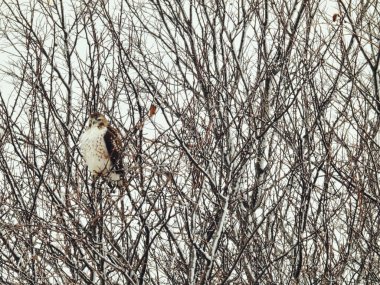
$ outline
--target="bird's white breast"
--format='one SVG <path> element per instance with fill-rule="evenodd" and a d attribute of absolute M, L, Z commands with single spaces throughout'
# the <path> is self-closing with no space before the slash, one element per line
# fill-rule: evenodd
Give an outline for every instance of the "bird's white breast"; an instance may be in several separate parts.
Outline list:
<path fill-rule="evenodd" d="M 107 130 L 105 127 L 99 128 L 95 126 L 88 129 L 84 132 L 80 139 L 80 149 L 83 156 L 88 166 L 89 171 L 94 175 L 98 176 L 99 175 L 110 169 L 110 161 L 107 149 L 104 140 L 104 136 Z"/>

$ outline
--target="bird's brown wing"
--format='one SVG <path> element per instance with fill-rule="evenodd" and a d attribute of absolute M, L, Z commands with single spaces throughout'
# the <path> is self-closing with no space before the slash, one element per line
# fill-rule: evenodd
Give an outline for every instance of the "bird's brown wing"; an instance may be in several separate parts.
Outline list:
<path fill-rule="evenodd" d="M 121 138 L 121 136 L 118 130 L 110 126 L 108 126 L 104 138 L 107 150 L 109 154 L 111 163 L 113 168 L 112 170 L 115 172 L 119 174 L 124 175 L 123 159 L 123 148 Z"/>

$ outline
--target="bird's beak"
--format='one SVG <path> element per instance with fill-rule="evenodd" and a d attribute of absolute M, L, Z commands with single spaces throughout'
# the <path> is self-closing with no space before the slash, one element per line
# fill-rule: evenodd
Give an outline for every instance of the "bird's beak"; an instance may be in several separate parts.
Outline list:
<path fill-rule="evenodd" d="M 95 124 L 96 120 L 94 118 L 90 118 L 89 121 L 89 127 L 91 127 Z"/>

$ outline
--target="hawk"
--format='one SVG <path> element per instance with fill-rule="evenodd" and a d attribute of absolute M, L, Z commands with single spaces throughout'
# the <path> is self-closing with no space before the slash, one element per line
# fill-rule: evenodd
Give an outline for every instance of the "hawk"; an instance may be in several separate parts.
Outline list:
<path fill-rule="evenodd" d="M 120 132 L 111 126 L 105 116 L 98 112 L 96 112 L 91 114 L 88 122 L 88 126 L 86 130 L 82 135 L 80 139 L 80 149 L 89 170 L 94 177 L 105 177 L 112 181 L 118 181 L 118 185 L 122 185 L 124 176 L 123 157 L 122 153 L 123 147 Z"/>

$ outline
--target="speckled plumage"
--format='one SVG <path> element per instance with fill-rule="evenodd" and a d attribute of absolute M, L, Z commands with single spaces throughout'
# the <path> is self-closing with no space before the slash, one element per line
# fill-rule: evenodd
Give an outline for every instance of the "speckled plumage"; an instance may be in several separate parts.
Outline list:
<path fill-rule="evenodd" d="M 121 180 L 124 173 L 122 158 L 122 142 L 118 131 L 110 126 L 108 122 L 102 114 L 98 113 L 95 113 L 90 115 L 89 126 L 80 138 L 80 149 L 89 170 L 95 177 L 100 176 L 108 177 L 110 180 L 115 181 Z"/>

